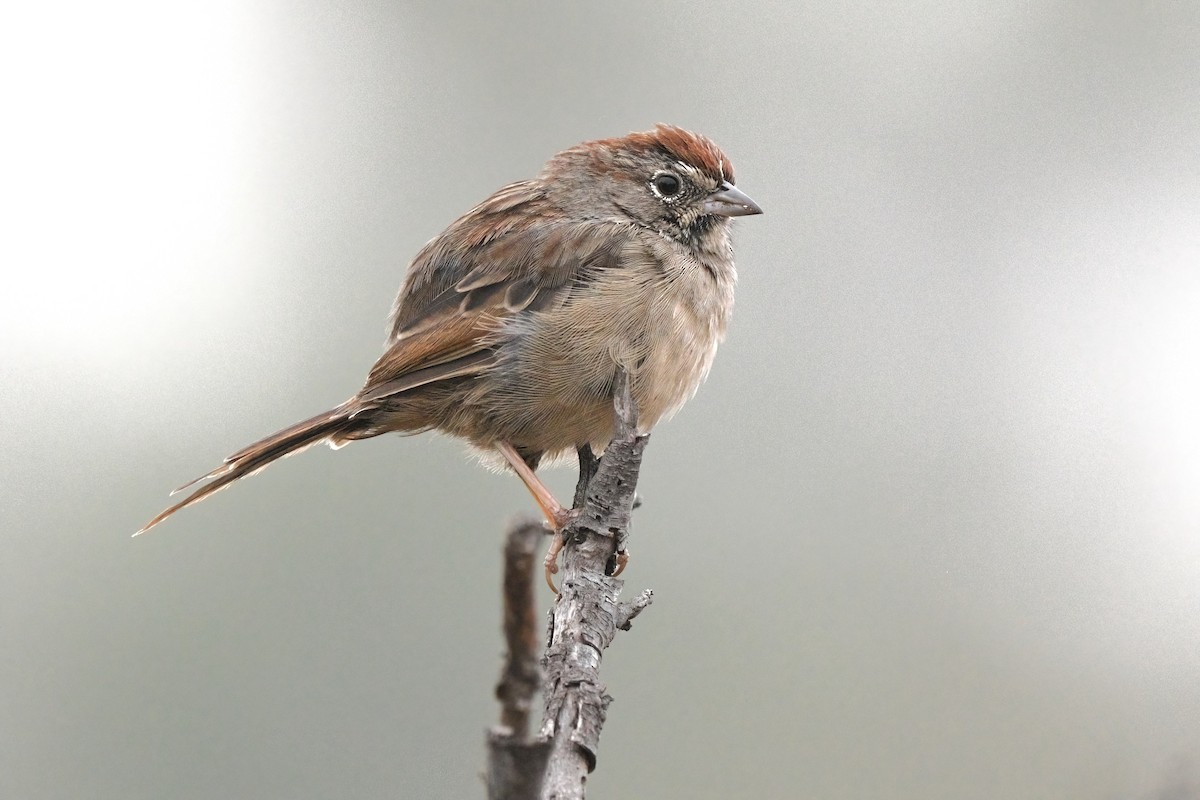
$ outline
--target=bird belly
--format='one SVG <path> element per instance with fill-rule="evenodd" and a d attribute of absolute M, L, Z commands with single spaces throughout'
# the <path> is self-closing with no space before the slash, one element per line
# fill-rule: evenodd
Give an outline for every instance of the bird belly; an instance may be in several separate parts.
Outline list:
<path fill-rule="evenodd" d="M 601 451 L 614 434 L 612 398 L 618 368 L 630 374 L 632 393 L 639 412 L 639 429 L 646 431 L 679 409 L 693 394 L 709 370 L 728 317 L 733 291 L 721 292 L 709 274 L 695 275 L 701 285 L 685 280 L 663 281 L 660 272 L 630 270 L 603 277 L 561 308 L 522 315 L 506 322 L 497 365 L 481 383 L 478 395 L 480 406 L 514 446 L 530 452 L 543 452 L 551 457 L 573 452 L 576 446 L 586 443 Z"/>

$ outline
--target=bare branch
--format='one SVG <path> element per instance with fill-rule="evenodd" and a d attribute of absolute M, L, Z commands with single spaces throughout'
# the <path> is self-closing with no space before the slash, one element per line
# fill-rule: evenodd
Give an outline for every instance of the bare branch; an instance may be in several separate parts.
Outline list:
<path fill-rule="evenodd" d="M 543 736 L 553 742 L 541 797 L 549 799 L 583 798 L 587 773 L 595 768 L 599 738 L 610 699 L 598 677 L 601 655 L 621 628 L 627 628 L 631 619 L 651 603 L 652 594 L 646 591 L 630 605 L 617 602 L 624 581 L 609 576 L 620 552 L 624 554 L 641 457 L 649 436 L 636 431 L 637 409 L 630 392 L 627 375 L 620 373 L 615 398 L 616 433 L 587 486 L 581 514 L 565 529 L 563 587 L 552 612 L 547 650 L 543 663 L 545 670 Z"/>
<path fill-rule="evenodd" d="M 618 600 L 624 582 L 613 576 L 627 558 L 626 546 L 641 459 L 649 435 L 637 433 L 637 411 L 625 373 L 619 373 L 614 399 L 615 436 L 599 460 L 586 445 L 579 448 L 580 477 L 573 505 L 578 514 L 562 533 L 564 541 L 562 589 L 551 612 L 546 652 L 542 660 L 544 713 L 539 740 L 528 741 L 528 712 L 538 679 L 533 609 L 533 554 L 544 528 L 534 523 L 514 526 L 509 535 L 505 561 L 505 634 L 509 652 L 496 695 L 502 704 L 501 725 L 488 733 L 488 793 L 490 800 L 515 800 L 584 798 L 586 777 L 596 766 L 598 743 L 610 698 L 599 678 L 601 656 L 619 630 L 628 630 L 632 620 L 652 602 L 652 591 L 644 591 L 630 603 Z"/>
<path fill-rule="evenodd" d="M 507 651 L 501 678 L 496 688 L 496 697 L 501 703 L 501 724 L 488 732 L 487 743 L 488 754 L 487 783 L 489 800 L 537 800 L 550 748 L 549 741 L 529 741 L 529 713 L 541 678 L 538 663 L 539 635 L 534 606 L 534 568 L 536 552 L 546 530 L 539 522 L 524 521 L 512 525 L 506 541 L 503 596 L 504 600 L 504 629 Z"/>
<path fill-rule="evenodd" d="M 502 705 L 500 724 L 518 738 L 525 739 L 529 732 L 529 714 L 541 677 L 538 665 L 539 636 L 534 604 L 533 570 L 537 548 L 545 533 L 545 528 L 535 521 L 517 522 L 510 530 L 505 549 L 504 594 L 504 631 L 507 648 L 507 655 L 501 679 L 496 688 L 496 696 Z"/>

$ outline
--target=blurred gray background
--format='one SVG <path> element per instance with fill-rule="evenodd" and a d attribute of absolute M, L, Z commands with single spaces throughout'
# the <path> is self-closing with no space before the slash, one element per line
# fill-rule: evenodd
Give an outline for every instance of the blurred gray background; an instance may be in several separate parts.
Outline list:
<path fill-rule="evenodd" d="M 380 352 L 388 308 L 411 254 L 461 212 L 570 144 L 671 122 L 710 134 L 736 163 L 739 183 L 768 213 L 736 224 L 741 283 L 732 331 L 697 399 L 654 434 L 644 466 L 628 589 L 654 588 L 657 602 L 607 656 L 603 673 L 615 698 L 590 791 L 597 798 L 1198 798 L 1200 788 L 1200 8 L 1195 3 L 1033 2 L 518 5 L 222 1 L 191 5 L 118 0 L 115 4 L 11 8 L 0 31 L 5 103 L 0 382 L 0 796 L 7 798 L 481 798 L 482 732 L 498 718 L 491 694 L 500 660 L 499 557 L 505 521 L 535 509 L 518 480 L 480 470 L 452 439 L 390 437 L 292 458 L 135 540 L 128 536 L 167 502 L 166 492 L 251 440 L 345 399 Z M 558 470 L 552 484 L 566 494 L 574 472 Z"/>

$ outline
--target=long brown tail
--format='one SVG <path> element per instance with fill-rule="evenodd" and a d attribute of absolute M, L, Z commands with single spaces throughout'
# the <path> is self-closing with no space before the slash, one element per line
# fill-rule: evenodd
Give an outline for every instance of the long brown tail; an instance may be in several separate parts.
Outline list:
<path fill-rule="evenodd" d="M 280 458 L 296 453 L 322 441 L 329 441 L 339 444 L 345 441 L 343 436 L 366 426 L 365 409 L 354 399 L 335 408 L 277 432 L 227 457 L 221 466 L 173 491 L 172 495 L 179 493 L 202 481 L 211 481 L 194 491 L 186 498 L 161 512 L 134 534 L 136 536 L 146 532 L 176 512 L 204 499 L 239 479 L 254 474 Z"/>

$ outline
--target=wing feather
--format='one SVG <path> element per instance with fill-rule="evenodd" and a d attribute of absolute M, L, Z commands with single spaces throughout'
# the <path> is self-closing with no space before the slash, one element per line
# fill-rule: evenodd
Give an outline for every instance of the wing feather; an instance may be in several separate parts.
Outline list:
<path fill-rule="evenodd" d="M 470 211 L 424 247 L 414 259 L 395 305 L 388 347 L 373 368 L 358 399 L 372 403 L 435 381 L 481 373 L 493 363 L 498 333 L 506 319 L 516 314 L 561 306 L 594 270 L 615 266 L 628 233 L 621 224 L 602 220 L 568 221 L 547 197 L 540 183 L 533 181 L 509 185 Z"/>

